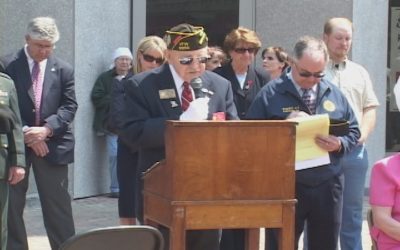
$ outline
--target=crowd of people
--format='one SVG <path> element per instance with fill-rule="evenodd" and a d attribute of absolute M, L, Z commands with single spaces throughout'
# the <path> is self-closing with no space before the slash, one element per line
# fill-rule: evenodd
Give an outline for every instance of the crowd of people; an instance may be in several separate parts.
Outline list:
<path fill-rule="evenodd" d="M 339 243 L 342 250 L 362 250 L 361 238 L 364 185 L 369 164 L 365 143 L 375 125 L 376 109 L 379 104 L 367 71 L 347 57 L 352 44 L 353 25 L 348 18 L 331 18 L 324 24 L 322 39 L 306 36 L 297 39 L 291 55 L 279 46 L 266 47 L 261 51 L 262 67 L 255 66 L 256 56 L 263 46 L 256 32 L 244 27 L 238 27 L 229 32 L 221 46 L 208 46 L 208 37 L 203 27 L 182 23 L 167 30 L 163 38 L 149 35 L 138 42 L 135 57 L 129 48 L 121 47 L 114 49 L 109 69 L 98 76 L 91 93 L 91 99 L 95 109 L 93 127 L 96 135 L 104 139 L 107 148 L 110 177 L 110 196 L 118 198 L 120 225 L 134 225 L 143 222 L 142 173 L 165 157 L 164 133 L 166 120 L 212 120 L 215 114 L 223 113 L 221 120 L 249 119 L 254 120 L 283 120 L 295 117 L 327 114 L 331 119 L 346 120 L 349 124 L 348 133 L 343 136 L 328 135 L 315 137 L 315 143 L 330 155 L 330 164 L 296 171 L 295 196 L 297 200 L 295 218 L 295 244 L 297 248 L 300 235 L 304 233 L 304 248 L 311 250 L 336 250 Z M 42 208 L 44 224 L 52 249 L 58 249 L 62 243 L 75 234 L 70 197 L 68 190 L 68 164 L 74 161 L 74 139 L 71 127 L 78 105 L 75 97 L 74 72 L 72 66 L 52 54 L 59 34 L 54 18 L 36 17 L 29 23 L 25 37 L 26 45 L 18 51 L 0 58 L 0 134 L 2 155 L 0 169 L 1 249 L 28 249 L 27 236 L 23 218 L 29 174 L 33 169 Z M 381 249 L 400 249 L 399 194 L 399 160 L 397 156 L 377 163 L 373 169 L 371 180 L 371 203 L 376 224 L 373 233 Z M 240 250 L 245 248 L 245 233 L 242 229 L 228 230 L 192 230 L 187 233 L 187 250 Z M 276 229 L 266 230 L 266 249 L 278 249 Z M 190 82 L 199 77 L 205 89 L 213 95 L 196 96 Z M 167 228 L 160 228 L 167 240 L 169 234 Z"/>

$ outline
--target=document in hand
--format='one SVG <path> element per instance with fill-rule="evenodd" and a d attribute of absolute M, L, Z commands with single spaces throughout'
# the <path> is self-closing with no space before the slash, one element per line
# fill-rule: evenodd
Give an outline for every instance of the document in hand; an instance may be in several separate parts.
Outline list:
<path fill-rule="evenodd" d="M 322 114 L 320 115 L 315 115 L 304 117 L 300 117 L 289 119 L 298 123 L 296 127 L 296 141 L 295 164 L 295 170 L 299 170 L 311 168 L 325 165 L 330 163 L 329 153 L 318 146 L 315 142 L 315 137 L 318 135 L 329 135 L 329 125 L 330 123 L 328 114 Z"/>

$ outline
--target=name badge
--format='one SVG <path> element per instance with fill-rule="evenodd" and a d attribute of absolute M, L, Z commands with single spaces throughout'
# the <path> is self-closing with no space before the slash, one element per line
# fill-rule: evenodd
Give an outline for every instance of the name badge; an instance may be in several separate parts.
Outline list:
<path fill-rule="evenodd" d="M 173 89 L 162 89 L 164 90 L 159 90 L 159 95 L 160 99 L 169 99 L 176 98 L 175 90 Z"/>
<path fill-rule="evenodd" d="M 299 111 L 299 107 L 297 106 L 295 107 L 282 107 L 282 112 L 285 113 L 290 113 L 295 111 Z"/>

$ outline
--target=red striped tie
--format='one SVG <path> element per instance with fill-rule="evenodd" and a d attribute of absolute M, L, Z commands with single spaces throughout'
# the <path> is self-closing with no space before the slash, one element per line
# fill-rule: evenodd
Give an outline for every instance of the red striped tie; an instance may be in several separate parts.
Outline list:
<path fill-rule="evenodd" d="M 183 111 L 186 111 L 190 104 L 193 100 L 193 96 L 188 82 L 184 82 L 183 85 L 183 89 L 181 98 L 181 102 Z"/>

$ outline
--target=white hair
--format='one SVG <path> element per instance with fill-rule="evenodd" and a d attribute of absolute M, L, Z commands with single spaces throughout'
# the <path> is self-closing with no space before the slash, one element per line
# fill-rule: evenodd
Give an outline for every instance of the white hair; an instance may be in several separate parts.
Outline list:
<path fill-rule="evenodd" d="M 58 29 L 54 19 L 50 17 L 36 17 L 29 22 L 26 35 L 28 36 L 32 39 L 39 40 L 44 40 L 49 41 L 53 44 L 54 44 L 58 41 L 60 37 Z"/>

